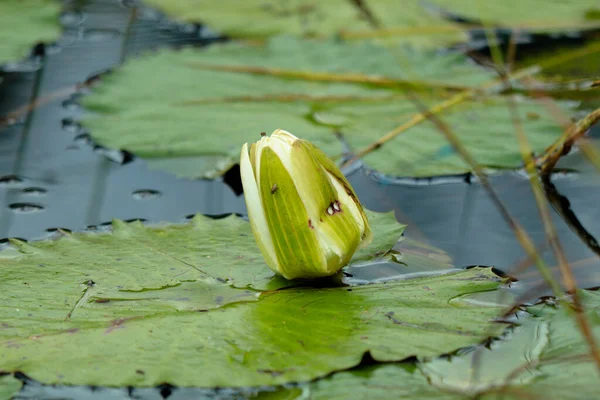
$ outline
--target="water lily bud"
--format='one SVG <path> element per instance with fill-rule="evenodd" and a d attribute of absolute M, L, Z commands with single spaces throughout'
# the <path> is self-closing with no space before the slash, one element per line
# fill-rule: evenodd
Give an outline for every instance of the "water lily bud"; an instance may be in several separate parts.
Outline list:
<path fill-rule="evenodd" d="M 302 140 L 287 132 L 278 129 L 269 137 L 264 135 L 259 142 L 249 145 L 244 143 L 241 153 L 241 175 L 249 219 L 255 239 L 269 267 L 275 272 L 288 279 L 301 278 L 314 278 L 332 275 L 348 264 L 354 252 L 361 246 L 370 242 L 372 236 L 366 215 L 352 187 L 331 159 L 310 142 Z"/>

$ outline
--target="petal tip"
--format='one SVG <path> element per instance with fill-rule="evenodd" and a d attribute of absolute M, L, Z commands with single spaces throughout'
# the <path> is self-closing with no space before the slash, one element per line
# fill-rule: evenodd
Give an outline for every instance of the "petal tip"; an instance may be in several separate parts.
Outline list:
<path fill-rule="evenodd" d="M 275 137 L 285 141 L 289 143 L 289 144 L 293 144 L 295 141 L 299 140 L 299 138 L 287 131 L 282 129 L 276 129 L 271 135 L 271 137 Z"/>

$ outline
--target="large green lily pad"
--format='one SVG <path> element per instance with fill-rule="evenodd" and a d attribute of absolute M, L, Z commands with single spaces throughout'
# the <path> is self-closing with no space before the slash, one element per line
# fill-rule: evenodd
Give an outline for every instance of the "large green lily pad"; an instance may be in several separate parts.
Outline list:
<path fill-rule="evenodd" d="M 519 399 L 524 397 L 568 399 L 588 399 L 591 393 L 599 393 L 600 383 L 596 366 L 589 353 L 589 348 L 573 318 L 572 314 L 563 308 L 543 305 L 530 308 L 535 317 L 525 319 L 522 324 L 504 340 L 493 343 L 489 348 L 483 347 L 460 356 L 449 359 L 438 359 L 422 363 L 420 369 L 432 385 L 444 391 L 464 393 L 471 396 L 489 394 L 489 398 L 494 398 L 502 392 L 507 399 Z M 596 341 L 600 340 L 600 293 L 582 290 L 578 293 L 582 299 L 586 318 L 591 325 Z"/>
<path fill-rule="evenodd" d="M 443 55 L 400 47 L 392 49 L 366 43 L 357 44 L 277 38 L 262 47 L 234 43 L 213 46 L 206 50 L 165 51 L 131 61 L 122 68 L 107 76 L 91 95 L 84 99 L 84 105 L 94 113 L 83 121 L 99 143 L 109 147 L 126 149 L 178 174 L 191 177 L 215 177 L 238 161 L 241 144 L 258 140 L 260 133 L 282 128 L 312 142 L 338 161 L 345 148 L 335 135 L 340 132 L 352 149 L 359 150 L 408 121 L 420 111 L 405 95 L 406 80 L 413 82 L 428 107 L 447 99 L 449 90 L 476 87 L 493 78 L 493 74 L 468 62 L 459 54 Z M 449 109 L 441 115 L 481 164 L 501 168 L 517 168 L 521 159 L 513 122 L 506 100 L 496 96 L 482 96 Z M 427 176 L 467 172 L 471 170 L 453 150 L 433 123 L 426 121 L 412 128 L 365 157 L 365 164 L 377 170 L 394 176 Z M 541 151 L 563 132 L 548 109 L 532 100 L 522 99 L 518 104 L 524 129 L 534 150 Z M 275 75 L 267 73 L 264 68 L 275 69 Z"/>
<path fill-rule="evenodd" d="M 294 381 L 306 381 L 357 365 L 367 350 L 377 360 L 394 361 L 413 356 L 433 356 L 477 343 L 490 334 L 498 333 L 502 326 L 491 323 L 498 309 L 451 302 L 453 298 L 469 293 L 495 290 L 503 281 L 488 269 L 474 269 L 402 281 L 352 287 L 315 288 L 305 283 L 270 279 L 270 274 L 253 242 L 247 222 L 233 216 L 217 220 L 197 216 L 190 224 L 146 228 L 138 223 L 115 222 L 111 233 L 68 234 L 62 238 L 29 244 L 13 242 L 21 254 L 2 259 L 0 267 L 0 288 L 4 299 L 0 307 L 0 360 L 4 371 L 21 371 L 44 383 L 115 386 L 151 386 L 166 382 L 181 386 L 213 387 L 270 385 Z M 388 241 L 391 249 L 403 227 L 398 224 L 390 229 L 393 213 L 369 216 L 378 241 L 371 246 L 379 252 L 382 241 Z M 298 287 L 261 291 L 255 289 L 280 288 L 290 284 Z"/>
<path fill-rule="evenodd" d="M 196 292 L 221 290 L 226 292 L 229 286 L 259 290 L 270 290 L 290 286 L 290 281 L 277 278 L 264 262 L 247 222 L 233 215 L 217 221 L 197 214 L 189 224 L 147 227 L 140 222 L 125 223 L 118 220 L 114 221 L 112 233 L 96 234 L 68 234 L 58 241 L 45 241 L 32 245 L 18 241 L 14 241 L 22 256 L 16 258 L 13 252 L 4 265 L 21 265 L 25 260 L 36 267 L 37 274 L 48 275 L 44 281 L 48 289 L 60 286 L 61 282 L 73 282 L 72 298 L 67 298 L 70 304 L 85 291 L 87 297 L 113 299 L 119 297 L 151 296 L 149 291 L 156 291 L 157 296 L 162 296 L 160 289 L 171 288 L 167 293 L 190 291 L 194 300 L 191 309 L 203 309 L 214 308 L 213 296 L 205 294 L 200 298 Z M 369 245 L 355 253 L 351 263 L 369 260 L 385 255 L 384 247 L 391 251 L 406 227 L 396 222 L 393 212 L 387 213 L 368 212 L 369 221 L 376 235 Z M 14 300 L 19 302 L 20 285 L 12 286 Z M 91 262 L 103 267 L 90 272 L 87 265 Z M 32 271 L 20 269 L 12 275 L 21 274 L 25 277 Z M 50 291 L 40 290 L 38 296 L 52 295 Z M 219 289 L 213 285 L 220 282 L 226 287 Z M 60 274 L 54 274 L 55 269 L 66 269 Z M 28 254 L 24 260 L 22 254 Z M 132 262 L 136 268 L 131 268 Z"/>
<path fill-rule="evenodd" d="M 549 2 L 545 0 L 513 0 L 500 2 L 493 0 L 432 0 L 428 2 L 417 0 L 405 0 L 400 3 L 393 0 L 365 0 L 359 1 L 337 0 L 320 1 L 316 0 L 292 0 L 283 2 L 275 0 L 146 0 L 148 4 L 157 7 L 173 17 L 184 21 L 205 23 L 217 31 L 234 37 L 259 38 L 285 33 L 300 36 L 330 37 L 336 35 L 352 38 L 392 38 L 396 41 L 408 42 L 420 46 L 434 46 L 441 47 L 468 40 L 464 27 L 445 18 L 445 12 L 476 22 L 482 21 L 494 25 L 523 28 L 529 31 L 540 32 L 580 29 L 586 28 L 587 16 L 598 11 L 597 0 L 580 0 L 576 2 Z M 440 6 L 440 10 L 431 6 Z"/>
<path fill-rule="evenodd" d="M 452 392 L 458 392 L 473 397 L 492 391 L 501 389 L 508 384 L 524 386 L 532 382 L 542 374 L 537 370 L 537 366 L 540 361 L 540 355 L 549 342 L 549 325 L 547 321 L 537 320 L 529 323 L 522 327 L 517 329 L 517 333 L 501 341 L 496 341 L 488 348 L 482 346 L 469 350 L 466 354 L 448 358 L 441 358 L 421 363 L 420 368 L 431 384 L 443 391 Z M 514 373 L 524 366 L 527 366 L 522 373 Z"/>
<path fill-rule="evenodd" d="M 392 0 L 361 1 L 365 8 L 356 7 L 358 2 L 343 0 L 294 0 L 285 2 L 274 0 L 227 0 L 223 1 L 211 0 L 199 2 L 195 0 L 149 0 L 145 2 L 162 10 L 169 15 L 183 21 L 205 23 L 217 31 L 233 37 L 250 38 L 261 38 L 281 34 L 289 34 L 299 36 L 329 37 L 340 34 L 368 36 L 383 30 L 388 34 L 393 34 L 394 38 L 420 46 L 433 47 L 447 46 L 467 39 L 467 35 L 459 27 L 437 15 L 431 13 L 415 0 L 404 1 L 401 5 Z"/>
<path fill-rule="evenodd" d="M 53 0 L 1 0 L 0 5 L 0 57 L 0 65 L 9 61 L 18 61 L 27 55 L 32 45 L 38 42 L 52 42 L 60 36 L 61 28 L 58 21 L 61 8 L 60 2 Z"/>
<path fill-rule="evenodd" d="M 283 390 L 265 398 L 298 399 L 302 398 L 323 399 L 366 398 L 371 399 L 389 399 L 392 392 L 395 398 L 459 400 L 481 399 L 490 400 L 501 398 L 506 400 L 535 399 L 555 399 L 576 400 L 593 399 L 600 390 L 600 382 L 595 364 L 590 357 L 587 345 L 572 318 L 564 309 L 543 306 L 530 309 L 538 315 L 534 318 L 521 318 L 522 325 L 501 340 L 493 343 L 491 347 L 481 346 L 460 352 L 456 355 L 417 363 L 401 363 L 363 367 L 351 371 L 341 372 L 297 389 Z M 600 296 L 597 292 L 581 291 L 586 311 L 586 316 L 591 323 L 596 338 L 600 340 Z"/>

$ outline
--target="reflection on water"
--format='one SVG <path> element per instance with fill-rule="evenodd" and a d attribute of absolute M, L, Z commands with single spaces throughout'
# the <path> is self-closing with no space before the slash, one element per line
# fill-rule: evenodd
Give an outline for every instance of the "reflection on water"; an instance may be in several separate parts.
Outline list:
<path fill-rule="evenodd" d="M 359 195 L 367 207 L 380 211 L 396 210 L 397 220 L 408 225 L 404 236 L 437 247 L 451 258 L 450 263 L 456 267 L 463 267 L 477 265 L 492 266 L 520 280 L 519 284 L 514 286 L 516 292 L 530 298 L 549 293 L 534 266 L 480 184 L 476 182 L 469 183 L 465 180 L 430 180 L 425 186 L 422 179 L 413 183 L 407 180 L 392 184 L 376 181 L 360 170 L 351 177 L 352 184 L 358 187 Z M 490 177 L 490 182 L 513 217 L 524 227 L 535 243 L 539 253 L 556 273 L 557 264 L 546 238 L 543 225 L 527 178 L 521 174 L 507 172 Z M 600 234 L 600 230 L 594 222 L 600 219 L 600 209 L 596 206 L 600 193 L 600 180 L 595 172 L 587 170 L 581 173 L 554 177 L 553 182 L 563 196 L 568 198 L 575 213 L 591 235 L 596 236 Z M 557 213 L 553 211 L 553 221 L 566 254 L 581 287 L 592 287 L 600 285 L 600 259 L 571 229 Z M 570 164 L 575 164 L 581 155 L 576 154 L 566 157 Z"/>
<path fill-rule="evenodd" d="M 197 213 L 216 214 L 244 212 L 243 198 L 236 196 L 230 188 L 220 182 L 177 179 L 168 173 L 149 169 L 144 161 L 131 158 L 129 154 L 95 146 L 75 120 L 83 113 L 76 100 L 80 95 L 74 88 L 99 71 L 105 71 L 120 64 L 123 54 L 133 54 L 160 45 L 203 44 L 211 41 L 202 37 L 199 27 L 182 29 L 180 24 L 163 22 L 159 30 L 155 21 L 139 18 L 127 31 L 131 10 L 114 1 L 86 1 L 82 9 L 66 10 L 61 19 L 65 30 L 63 38 L 72 38 L 68 42 L 61 39 L 55 51 L 47 52 L 41 68 L 19 70 L 5 74 L 0 85 L 0 238 L 19 237 L 28 240 L 42 238 L 47 230 L 59 228 L 79 230 L 109 222 L 114 218 L 156 221 L 182 221 L 188 215 Z M 30 110 L 23 106 L 35 101 L 38 106 Z"/>

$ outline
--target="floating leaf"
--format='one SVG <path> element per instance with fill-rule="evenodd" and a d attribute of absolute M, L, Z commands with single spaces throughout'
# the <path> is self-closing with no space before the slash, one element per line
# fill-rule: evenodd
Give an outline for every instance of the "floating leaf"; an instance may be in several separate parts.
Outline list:
<path fill-rule="evenodd" d="M 62 31 L 58 22 L 61 6 L 59 2 L 54 0 L 1 0 L 0 5 L 0 27 L 0 64 L 10 61 L 18 61 L 27 55 L 32 45 L 38 42 L 51 42 L 57 39 Z"/>
<path fill-rule="evenodd" d="M 585 45 L 578 48 L 574 49 L 572 44 L 555 45 L 552 50 L 546 49 L 529 54 L 522 54 L 520 64 L 521 66 L 526 67 L 538 65 L 543 67 L 542 73 L 545 81 L 550 81 L 554 83 L 570 83 L 564 90 L 571 89 L 569 93 L 572 97 L 576 96 L 581 93 L 572 90 L 579 85 L 579 89 L 588 87 L 592 81 L 600 76 L 600 72 L 598 68 L 600 61 L 600 40 L 591 40 Z M 596 93 L 592 93 L 596 99 L 600 96 Z"/>
<path fill-rule="evenodd" d="M 505 27 L 513 27 L 530 32 L 545 32 L 568 31 L 599 28 L 593 17 L 598 14 L 597 0 L 580 0 L 576 2 L 549 2 L 545 0 L 514 0 L 499 2 L 492 0 L 406 0 L 401 3 L 393 0 L 350 1 L 344 0 L 292 0 L 283 2 L 275 0 L 209 0 L 199 3 L 195 0 L 146 0 L 148 4 L 160 9 L 172 17 L 189 22 L 201 22 L 220 32 L 234 37 L 261 38 L 285 33 L 300 36 L 330 37 L 340 35 L 345 38 L 378 38 L 411 43 L 423 47 L 443 47 L 468 40 L 465 26 L 446 18 L 450 16 L 465 21 Z"/>
<path fill-rule="evenodd" d="M 542 377 L 537 379 L 530 385 L 525 386 L 524 390 L 514 393 L 539 394 L 541 398 L 582 399 L 589 393 L 600 393 L 600 382 L 597 369 L 594 361 L 591 357 L 588 344 L 584 339 L 580 330 L 571 313 L 563 308 L 540 306 L 539 311 L 539 318 L 550 320 L 550 329 L 549 344 L 544 350 L 538 367 Z M 579 290 L 579 295 L 584 307 L 586 318 L 591 325 L 597 344 L 600 339 L 600 293 L 596 291 Z"/>
<path fill-rule="evenodd" d="M 84 105 L 95 113 L 84 121 L 98 142 L 109 147 L 127 149 L 170 170 L 189 176 L 214 177 L 238 161 L 242 143 L 255 141 L 261 133 L 283 128 L 313 142 L 331 156 L 339 159 L 344 149 L 335 134 L 339 132 L 354 150 L 360 150 L 421 112 L 403 93 L 408 86 L 422 93 L 423 101 L 430 106 L 446 99 L 448 90 L 476 87 L 494 77 L 489 72 L 467 62 L 463 56 L 457 54 L 443 55 L 400 47 L 390 49 L 367 43 L 359 44 L 297 40 L 290 38 L 276 38 L 263 47 L 234 43 L 213 46 L 204 51 L 191 50 L 168 51 L 132 61 L 108 76 L 92 95 L 84 99 Z M 521 163 L 519 147 L 514 135 L 513 119 L 505 99 L 493 96 L 464 102 L 440 114 L 480 163 L 499 168 L 515 168 Z M 414 127 L 365 157 L 367 165 L 387 174 L 399 176 L 425 176 L 466 172 L 470 170 L 432 123 L 425 122 Z M 523 98 L 518 104 L 524 129 L 535 151 L 543 151 L 563 130 L 545 106 Z M 402 67 L 401 59 L 411 60 L 411 68 Z M 198 161 L 208 155 L 208 162 Z M 197 169 L 186 167 L 188 161 Z"/>
<path fill-rule="evenodd" d="M 209 290 L 223 297 L 231 285 L 240 288 L 250 287 L 261 290 L 290 286 L 289 281 L 274 279 L 274 274 L 267 267 L 254 240 L 249 224 L 235 215 L 216 221 L 198 214 L 190 223 L 183 225 L 171 225 L 164 227 L 146 227 L 140 222 L 125 223 L 117 220 L 113 222 L 112 234 L 73 234 L 56 241 L 39 242 L 35 246 L 18 241 L 14 242 L 21 252 L 30 255 L 27 259 L 40 274 L 48 274 L 46 284 L 49 289 L 70 282 L 74 285 L 69 304 L 86 292 L 86 297 L 109 300 L 121 296 L 129 299 L 150 296 L 148 291 L 156 291 L 156 295 L 165 300 L 160 289 L 171 288 L 167 293 L 178 292 L 177 296 L 193 298 L 193 302 L 187 308 L 200 309 L 214 308 L 224 303 L 216 304 L 212 295 L 197 296 L 216 282 L 226 286 L 218 290 L 214 287 Z M 369 245 L 356 254 L 351 262 L 368 260 L 383 255 L 383 249 L 391 250 L 400 237 L 405 226 L 397 223 L 393 213 L 366 212 L 376 237 Z M 22 287 L 18 285 L 8 289 L 14 291 L 13 297 L 17 308 Z M 87 268 L 90 262 L 105 266 L 92 272 Z M 6 259 L 6 265 L 21 264 L 21 258 Z M 53 272 L 57 268 L 63 268 L 67 270 L 59 275 Z M 16 274 L 28 275 L 31 271 L 19 270 Z M 186 307 L 176 304 L 178 310 Z M 39 296 L 44 296 L 45 291 L 41 290 Z M 131 269 L 131 264 L 135 264 L 136 269 Z"/>
<path fill-rule="evenodd" d="M 529 309 L 537 314 L 537 318 L 522 318 L 523 325 L 502 340 L 495 342 L 490 349 L 481 346 L 477 348 L 477 357 L 473 349 L 451 357 L 437 359 L 420 364 L 420 368 L 408 363 L 400 363 L 367 367 L 345 372 L 341 372 L 303 387 L 301 395 L 292 389 L 280 391 L 281 398 L 342 399 L 349 398 L 388 399 L 391 392 L 398 398 L 407 398 L 455 400 L 466 400 L 476 398 L 484 400 L 502 399 L 515 400 L 526 398 L 578 400 L 592 398 L 590 394 L 599 393 L 600 386 L 595 365 L 589 354 L 589 349 L 571 316 L 566 310 L 542 306 Z M 600 296 L 597 292 L 581 291 L 588 320 L 592 323 L 595 336 L 600 339 Z"/>
<path fill-rule="evenodd" d="M 530 395 L 543 398 L 580 399 L 583 393 L 597 393 L 600 389 L 600 382 L 597 377 L 597 369 L 589 354 L 589 348 L 568 310 L 546 306 L 537 306 L 530 309 L 537 317 L 525 319 L 522 326 L 504 340 L 494 342 L 489 348 L 481 347 L 462 355 L 448 359 L 438 359 L 422 363 L 420 368 L 431 384 L 445 391 L 461 392 L 471 396 L 481 394 L 505 391 L 509 399 Z M 600 339 L 600 296 L 599 292 L 581 291 L 586 317 L 591 324 L 594 335 Z"/>
<path fill-rule="evenodd" d="M 11 375 L 1 375 L 0 371 L 0 400 L 8 400 L 13 398 L 13 396 L 17 394 L 21 388 L 22 383 L 16 379 Z"/>
<path fill-rule="evenodd" d="M 468 397 L 452 393 L 444 393 L 430 385 L 414 364 L 404 363 L 362 368 L 351 371 L 338 373 L 328 378 L 316 382 L 303 392 L 310 393 L 310 399 L 329 399 L 366 398 L 373 400 L 380 400 L 389 399 L 392 392 L 394 398 L 405 399 L 450 400 L 468 400 Z M 300 396 L 294 397 L 290 395 L 290 399 L 300 399 Z"/>
<path fill-rule="evenodd" d="M 596 0 L 579 0 L 575 2 L 568 2 L 540 0 L 507 0 L 500 2 L 492 0 L 427 0 L 432 4 L 440 6 L 443 10 L 460 17 L 474 21 L 482 21 L 488 24 L 499 25 L 505 27 L 515 27 L 523 30 L 537 32 L 548 32 L 564 30 L 581 30 L 586 28 L 586 22 L 591 22 L 588 13 L 598 7 Z M 599 28 L 593 24 L 587 24 L 587 28 Z"/>
<path fill-rule="evenodd" d="M 491 332 L 498 332 L 502 326 L 490 324 L 497 311 L 492 308 L 450 304 L 451 299 L 466 293 L 495 290 L 503 281 L 488 269 L 474 269 L 425 278 L 354 287 L 314 288 L 290 288 L 259 293 L 239 286 L 269 287 L 267 269 L 251 237 L 247 222 L 233 216 L 219 220 L 197 217 L 190 223 L 182 226 L 145 227 L 139 223 L 114 222 L 112 233 L 72 234 L 56 240 L 28 244 L 14 241 L 23 255 L 5 259 L 0 267 L 0 289 L 4 296 L 0 311 L 0 320 L 6 321 L 0 330 L 0 355 L 3 370 L 23 372 L 44 383 L 116 386 L 151 386 L 166 382 L 181 386 L 213 387 L 270 385 L 296 381 L 305 381 L 356 365 L 367 351 L 376 359 L 384 361 L 400 360 L 414 355 L 432 356 L 477 343 Z M 383 226 L 396 236 L 403 226 L 380 225 L 378 218 L 393 219 L 393 213 L 370 216 L 375 236 L 389 242 L 390 233 L 378 230 Z M 273 287 L 284 286 L 278 280 Z M 381 249 L 380 242 L 372 249 Z"/>
<path fill-rule="evenodd" d="M 228 0 L 222 1 L 212 0 L 204 1 L 200 4 L 194 0 L 149 0 L 145 2 L 160 9 L 172 17 L 189 22 L 201 22 L 220 32 L 233 37 L 260 38 L 281 34 L 289 34 L 299 36 L 308 36 L 329 37 L 340 34 L 363 37 L 378 33 L 381 29 L 388 35 L 393 34 L 394 38 L 421 46 L 445 46 L 466 40 L 467 36 L 460 27 L 428 11 L 420 2 L 413 0 L 405 1 L 401 4 L 391 0 L 350 1 L 344 0 L 295 0 L 282 2 L 275 0 Z"/>
<path fill-rule="evenodd" d="M 547 321 L 535 321 L 518 330 L 517 334 L 505 340 L 494 342 L 491 346 L 491 350 L 484 347 L 473 348 L 466 354 L 447 359 L 441 358 L 421 364 L 421 370 L 432 385 L 449 392 L 461 392 L 471 396 L 476 396 L 486 392 L 504 387 L 508 383 L 522 385 L 532 382 L 541 373 L 535 368 L 539 362 L 541 353 L 549 341 L 549 327 Z M 524 365 L 530 366 L 515 377 L 511 375 Z"/>

